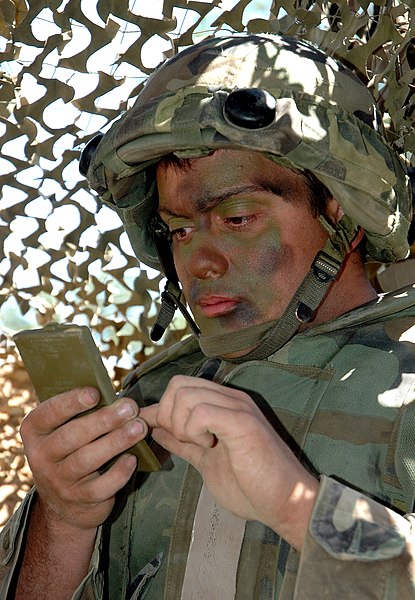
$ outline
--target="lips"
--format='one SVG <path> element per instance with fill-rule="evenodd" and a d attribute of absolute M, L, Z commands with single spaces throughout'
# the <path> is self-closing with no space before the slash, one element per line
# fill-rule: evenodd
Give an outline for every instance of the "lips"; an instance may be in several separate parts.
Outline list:
<path fill-rule="evenodd" d="M 215 296 L 205 296 L 198 299 L 197 304 L 198 308 L 203 315 L 209 317 L 216 317 L 224 315 L 232 311 L 239 302 L 236 298 L 227 297 L 223 296 Z"/>

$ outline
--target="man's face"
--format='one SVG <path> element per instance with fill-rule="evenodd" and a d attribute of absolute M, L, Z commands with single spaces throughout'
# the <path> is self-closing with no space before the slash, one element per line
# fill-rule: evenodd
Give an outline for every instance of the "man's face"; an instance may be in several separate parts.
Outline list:
<path fill-rule="evenodd" d="M 221 334 L 279 318 L 308 270 L 316 254 L 323 246 L 326 236 L 318 222 L 311 214 L 307 204 L 308 190 L 306 183 L 301 176 L 271 161 L 259 153 L 231 150 L 220 150 L 209 156 L 193 160 L 191 167 L 185 170 L 172 166 L 158 168 L 157 181 L 160 205 L 159 212 L 172 234 L 174 262 L 188 303 L 203 335 Z"/>

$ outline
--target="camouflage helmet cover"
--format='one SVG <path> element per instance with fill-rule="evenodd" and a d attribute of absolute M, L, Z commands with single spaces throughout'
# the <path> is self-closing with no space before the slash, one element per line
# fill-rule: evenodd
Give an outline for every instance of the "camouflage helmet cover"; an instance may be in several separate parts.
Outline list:
<path fill-rule="evenodd" d="M 135 105 L 118 120 L 100 142 L 89 166 L 87 176 L 91 185 L 106 203 L 118 210 L 137 257 L 150 266 L 161 268 L 148 226 L 157 206 L 154 166 L 162 156 L 170 153 L 191 158 L 206 155 L 219 148 L 248 149 L 263 152 L 269 158 L 283 165 L 313 172 L 339 202 L 347 215 L 365 230 L 368 253 L 376 260 L 390 262 L 404 258 L 408 252 L 407 236 L 412 214 L 412 201 L 409 181 L 404 167 L 381 133 L 373 98 L 365 86 L 351 71 L 310 44 L 292 38 L 272 35 L 211 38 L 184 50 L 157 69 L 148 80 Z M 271 122 L 257 126 L 238 123 L 226 112 L 232 93 L 245 88 L 260 88 L 273 102 Z"/>

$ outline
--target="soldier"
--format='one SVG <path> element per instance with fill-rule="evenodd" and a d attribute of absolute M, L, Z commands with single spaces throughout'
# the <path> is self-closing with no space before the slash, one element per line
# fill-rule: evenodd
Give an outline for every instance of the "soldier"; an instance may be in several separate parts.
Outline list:
<path fill-rule="evenodd" d="M 207 599 L 414 598 L 415 582 L 413 553 L 415 358 L 413 335 L 415 299 L 413 288 L 378 298 L 366 275 L 364 261 L 369 257 L 384 263 L 404 259 L 408 250 L 407 234 L 412 216 L 412 197 L 406 170 L 385 140 L 372 97 L 361 81 L 342 65 L 309 44 L 277 36 L 238 36 L 205 40 L 164 63 L 147 82 L 134 107 L 85 152 L 81 167 L 96 192 L 120 214 L 137 256 L 148 265 L 162 269 L 168 278 L 154 337 L 161 336 L 178 306 L 188 320 L 195 335 L 146 363 L 128 377 L 122 397 L 108 408 L 68 421 L 98 402 L 96 390 L 77 389 L 44 402 L 25 419 L 21 431 L 37 485 L 2 533 L 2 598 L 17 588 L 16 599 Z M 135 473 L 137 459 L 124 451 L 150 433 L 156 442 L 172 454 L 163 471 L 149 474 Z M 103 463 L 124 452 L 106 472 L 98 472 Z"/>

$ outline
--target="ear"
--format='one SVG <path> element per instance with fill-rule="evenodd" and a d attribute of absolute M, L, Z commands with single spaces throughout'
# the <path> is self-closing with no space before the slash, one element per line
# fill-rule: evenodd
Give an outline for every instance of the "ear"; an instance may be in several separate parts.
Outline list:
<path fill-rule="evenodd" d="M 328 202 L 326 208 L 325 215 L 329 220 L 329 221 L 335 225 L 344 215 L 344 211 L 340 205 L 335 198 L 331 198 Z"/>

